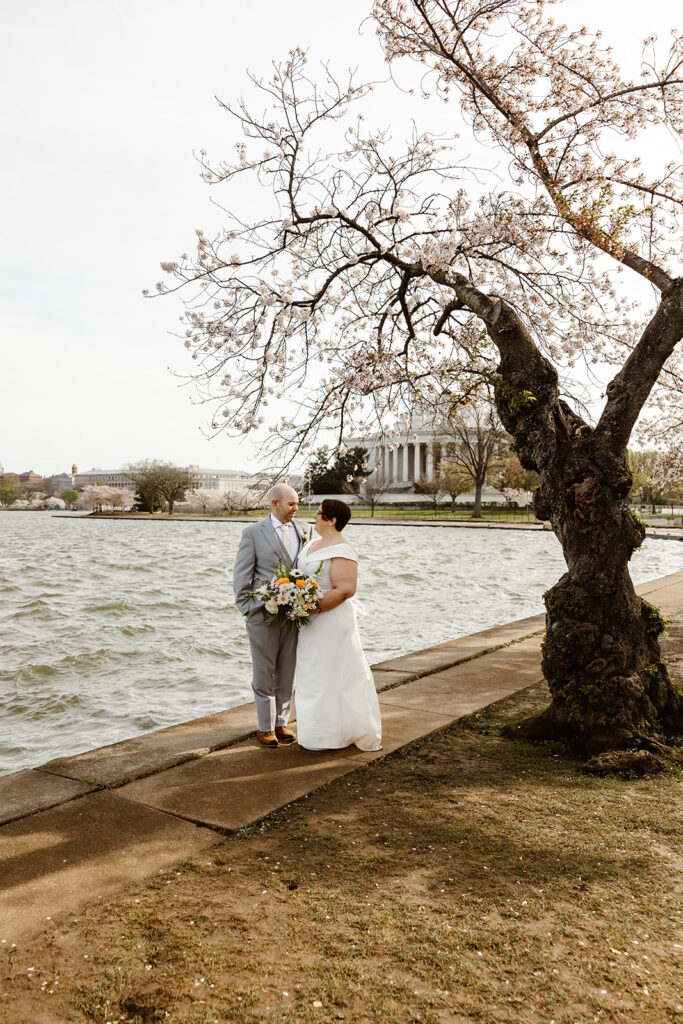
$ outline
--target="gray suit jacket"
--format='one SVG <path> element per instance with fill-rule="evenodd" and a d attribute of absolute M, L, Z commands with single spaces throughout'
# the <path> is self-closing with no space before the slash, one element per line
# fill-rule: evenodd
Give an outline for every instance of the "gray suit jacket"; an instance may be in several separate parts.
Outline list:
<path fill-rule="evenodd" d="M 233 579 L 233 585 L 236 606 L 244 615 L 256 608 L 262 607 L 262 602 L 249 595 L 249 591 L 257 588 L 272 577 L 274 564 L 280 559 L 286 564 L 290 561 L 290 557 L 282 545 L 269 515 L 267 518 L 246 526 L 242 534 L 235 560 Z M 299 551 L 306 538 L 299 523 L 295 520 L 293 524 L 300 541 Z"/>

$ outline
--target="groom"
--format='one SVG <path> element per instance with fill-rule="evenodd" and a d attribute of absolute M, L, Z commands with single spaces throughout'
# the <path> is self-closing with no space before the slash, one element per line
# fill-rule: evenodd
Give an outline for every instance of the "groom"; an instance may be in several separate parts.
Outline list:
<path fill-rule="evenodd" d="M 233 581 L 236 605 L 245 617 L 251 651 L 253 671 L 252 684 L 257 711 L 257 738 L 266 747 L 277 747 L 279 743 L 291 744 L 296 736 L 287 726 L 290 715 L 298 633 L 282 629 L 277 623 L 268 625 L 264 622 L 262 614 L 263 603 L 248 594 L 272 577 L 275 564 L 281 558 L 286 565 L 294 565 L 305 538 L 294 519 L 298 506 L 298 496 L 295 490 L 286 484 L 278 483 L 269 492 L 271 514 L 266 518 L 245 528 L 236 554 Z"/>

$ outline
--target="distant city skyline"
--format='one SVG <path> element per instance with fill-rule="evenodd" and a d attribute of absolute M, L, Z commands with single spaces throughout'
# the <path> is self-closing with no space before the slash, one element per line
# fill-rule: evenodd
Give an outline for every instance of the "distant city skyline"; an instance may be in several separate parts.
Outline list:
<path fill-rule="evenodd" d="M 76 463 L 72 463 L 70 467 L 62 467 L 54 472 L 44 473 L 32 466 L 19 469 L 20 468 L 11 467 L 0 461 L 0 476 L 7 474 L 14 474 L 21 477 L 30 474 L 35 474 L 39 477 L 44 479 L 63 474 L 67 474 L 71 476 L 83 476 L 98 473 L 107 474 L 118 473 L 125 473 L 127 466 L 138 460 L 131 460 L 118 466 L 95 465 L 90 467 L 80 466 Z M 200 470 L 205 473 L 212 472 L 218 474 L 233 474 L 237 475 L 248 474 L 252 472 L 241 467 L 228 466 L 219 468 L 202 466 L 200 463 L 194 462 L 183 464 L 173 460 L 158 460 L 170 462 L 180 468 L 191 470 Z M 259 471 L 253 471 L 254 475 Z"/>
<path fill-rule="evenodd" d="M 190 401 L 193 391 L 181 378 L 195 367 L 174 332 L 182 309 L 176 296 L 144 300 L 141 293 L 163 277 L 158 264 L 191 249 L 198 226 L 211 235 L 223 222 L 191 154 L 205 148 L 215 159 L 229 158 L 240 134 L 216 102 L 253 97 L 246 70 L 263 75 L 294 46 L 308 47 L 312 76 L 326 60 L 340 73 L 357 66 L 359 80 L 387 78 L 372 24 L 358 28 L 371 9 L 370 0 L 349 0 L 342 10 L 310 0 L 287 4 L 259 0 L 247 6 L 207 0 L 189 6 L 180 0 L 118 0 L 106 6 L 84 0 L 24 0 L 5 9 L 0 47 L 0 89 L 5 156 L 0 167 L 0 187 L 6 198 L 1 214 L 0 319 L 3 347 L 0 369 L 0 460 L 7 471 L 56 475 L 73 465 L 117 467 L 146 458 L 255 471 L 265 468 L 253 439 L 206 438 L 202 433 L 211 421 L 211 407 Z M 640 38 L 652 32 L 667 33 L 674 15 L 669 0 L 652 0 L 645 10 L 634 0 L 615 5 L 566 0 L 554 17 L 604 30 L 605 40 L 636 72 Z M 377 123 L 390 124 L 399 145 L 413 116 L 423 129 L 442 130 L 454 109 L 395 91 L 369 110 Z M 239 198 L 248 217 L 264 200 L 250 192 Z M 268 409 L 274 423 L 284 410 L 275 400 Z"/>

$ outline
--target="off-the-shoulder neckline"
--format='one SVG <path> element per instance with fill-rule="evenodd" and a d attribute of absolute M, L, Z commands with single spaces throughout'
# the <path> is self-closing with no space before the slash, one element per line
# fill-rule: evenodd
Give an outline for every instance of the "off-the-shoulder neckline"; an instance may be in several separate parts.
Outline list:
<path fill-rule="evenodd" d="M 341 547 L 350 549 L 354 555 L 357 555 L 351 544 L 347 541 L 341 541 L 332 545 L 328 545 L 316 551 L 308 551 L 311 555 L 315 556 L 319 555 L 323 556 L 325 552 Z M 312 542 L 309 541 L 305 548 L 309 548 Z"/>

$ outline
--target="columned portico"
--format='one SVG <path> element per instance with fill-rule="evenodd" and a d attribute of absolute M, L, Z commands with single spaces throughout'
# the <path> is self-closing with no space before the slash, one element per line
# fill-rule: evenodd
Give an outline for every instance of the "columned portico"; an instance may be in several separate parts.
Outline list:
<path fill-rule="evenodd" d="M 433 448 L 432 444 L 427 444 L 426 449 L 426 477 L 431 482 L 434 478 L 434 463 Z"/>
<path fill-rule="evenodd" d="M 383 488 L 398 495 L 402 492 L 414 493 L 415 484 L 422 478 L 432 482 L 439 472 L 442 464 L 447 463 L 454 453 L 457 442 L 451 431 L 435 427 L 434 423 L 414 416 L 410 426 L 368 436 L 345 439 L 347 446 L 361 445 L 368 449 L 367 467 L 375 476 L 375 481 L 381 478 Z"/>

